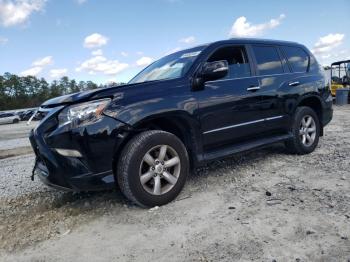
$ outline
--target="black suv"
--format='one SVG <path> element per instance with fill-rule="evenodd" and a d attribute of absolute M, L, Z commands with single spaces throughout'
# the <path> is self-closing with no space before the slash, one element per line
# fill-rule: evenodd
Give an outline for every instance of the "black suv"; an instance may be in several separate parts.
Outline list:
<path fill-rule="evenodd" d="M 169 55 L 153 63 L 133 78 L 127 85 L 95 90 L 54 98 L 42 104 L 39 112 L 46 115 L 39 125 L 31 132 L 30 139 L 36 155 L 36 162 L 33 173 L 38 175 L 46 184 L 63 189 L 82 191 L 109 189 L 118 186 L 127 198 L 141 206 L 163 205 L 174 199 L 184 186 L 189 171 L 210 161 L 244 151 L 278 142 L 284 142 L 287 148 L 294 153 L 301 154 L 311 153 L 315 148 L 326 124 L 332 120 L 332 97 L 322 70 L 311 53 L 305 46 L 292 42 L 252 39 L 231 39 L 203 45 Z"/>

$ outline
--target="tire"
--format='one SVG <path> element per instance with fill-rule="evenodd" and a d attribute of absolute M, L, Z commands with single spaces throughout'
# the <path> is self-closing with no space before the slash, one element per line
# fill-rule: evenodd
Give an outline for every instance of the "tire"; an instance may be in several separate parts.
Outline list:
<path fill-rule="evenodd" d="M 19 120 L 18 119 L 14 119 L 13 122 L 13 124 L 19 123 Z"/>
<path fill-rule="evenodd" d="M 320 122 L 318 116 L 312 108 L 303 106 L 297 108 L 293 117 L 292 123 L 291 130 L 293 137 L 292 139 L 285 142 L 286 148 L 287 146 L 288 151 L 294 154 L 300 154 L 298 155 L 308 154 L 314 151 L 318 144 L 320 133 Z M 306 127 L 307 121 L 310 121 L 310 126 Z M 315 131 L 311 132 L 312 129 L 315 129 Z M 308 139 L 306 134 L 310 137 Z M 309 120 L 311 116 L 312 120 Z"/>
<path fill-rule="evenodd" d="M 118 185 L 124 195 L 134 203 L 142 207 L 152 207 L 167 204 L 176 198 L 184 186 L 189 170 L 189 160 L 187 151 L 181 140 L 174 135 L 163 131 L 154 130 L 140 133 L 129 141 L 122 151 L 117 164 L 117 177 Z M 161 153 L 162 148 L 165 153 Z"/>

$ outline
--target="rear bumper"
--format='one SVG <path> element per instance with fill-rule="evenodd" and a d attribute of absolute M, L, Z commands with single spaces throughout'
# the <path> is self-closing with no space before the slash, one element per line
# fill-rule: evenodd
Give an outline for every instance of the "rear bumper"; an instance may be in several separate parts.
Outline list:
<path fill-rule="evenodd" d="M 333 109 L 328 109 L 324 110 L 323 114 L 322 125 L 325 126 L 330 123 L 333 117 Z"/>
<path fill-rule="evenodd" d="M 36 129 L 32 130 L 29 138 L 37 159 L 37 163 L 33 172 L 41 181 L 47 185 L 61 190 L 82 191 L 90 191 L 110 189 L 115 187 L 113 171 L 113 162 L 115 150 L 119 147 L 123 139 L 118 136 L 122 130 L 122 123 L 110 117 L 105 116 L 97 122 L 84 127 L 77 128 L 73 130 L 65 128 L 59 127 L 56 118 L 55 113 L 46 116 Z M 81 155 L 80 157 L 63 156 L 55 149 L 65 149 L 78 151 Z"/>
<path fill-rule="evenodd" d="M 333 117 L 333 99 L 331 95 L 329 95 L 329 96 L 325 101 L 323 105 L 322 119 L 321 119 L 323 127 L 330 123 Z"/>

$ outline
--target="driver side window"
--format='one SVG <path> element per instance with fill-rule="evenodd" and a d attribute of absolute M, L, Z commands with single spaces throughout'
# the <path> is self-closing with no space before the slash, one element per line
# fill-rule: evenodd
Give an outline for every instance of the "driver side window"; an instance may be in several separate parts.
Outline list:
<path fill-rule="evenodd" d="M 226 46 L 228 47 L 224 47 L 220 48 L 213 53 L 210 57 L 207 62 L 212 62 L 216 61 L 225 60 L 228 62 L 229 66 L 229 71 L 227 75 L 224 79 L 231 79 L 247 77 L 251 76 L 251 72 L 249 63 L 245 48 L 244 47 L 236 46 Z"/>

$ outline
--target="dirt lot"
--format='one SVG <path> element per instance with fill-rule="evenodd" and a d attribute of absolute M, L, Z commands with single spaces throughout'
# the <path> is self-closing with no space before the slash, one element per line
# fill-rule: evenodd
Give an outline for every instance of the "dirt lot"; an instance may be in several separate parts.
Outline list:
<path fill-rule="evenodd" d="M 181 195 L 173 202 L 157 209 L 145 210 L 129 204 L 118 191 L 89 194 L 62 193 L 45 187 L 38 181 L 30 182 L 29 177 L 33 162 L 33 155 L 13 157 L 0 160 L 0 260 L 9 261 L 219 261 L 350 261 L 350 106 L 335 108 L 334 121 L 326 127 L 325 134 L 315 152 L 305 156 L 288 155 L 282 144 L 215 162 L 191 175 Z"/>

